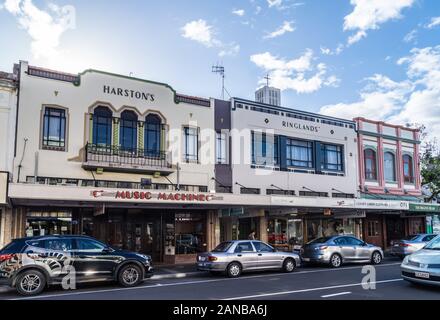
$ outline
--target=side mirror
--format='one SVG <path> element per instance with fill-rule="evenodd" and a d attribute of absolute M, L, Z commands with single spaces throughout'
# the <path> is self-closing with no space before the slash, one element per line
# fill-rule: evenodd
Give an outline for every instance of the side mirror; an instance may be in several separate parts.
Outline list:
<path fill-rule="evenodd" d="M 363 242 L 363 246 L 368 246 L 368 244 L 369 243 Z"/>

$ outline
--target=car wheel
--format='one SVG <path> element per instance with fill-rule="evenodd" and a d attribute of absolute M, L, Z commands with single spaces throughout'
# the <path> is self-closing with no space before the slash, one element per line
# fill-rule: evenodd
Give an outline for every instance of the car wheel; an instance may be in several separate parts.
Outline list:
<path fill-rule="evenodd" d="M 339 268 L 342 264 L 342 257 L 338 254 L 333 254 L 330 259 L 330 263 L 331 267 L 335 268 Z"/>
<path fill-rule="evenodd" d="M 376 251 L 372 254 L 372 256 L 371 260 L 372 264 L 377 265 L 381 263 L 382 261 L 382 254 L 381 256 L 380 252 Z"/>
<path fill-rule="evenodd" d="M 227 273 L 230 278 L 235 278 L 240 276 L 242 272 L 242 267 L 240 264 L 236 262 L 233 262 L 229 264 L 227 268 Z"/>
<path fill-rule="evenodd" d="M 119 284 L 125 287 L 133 287 L 138 285 L 142 280 L 142 272 L 140 268 L 136 265 L 132 264 L 128 264 L 130 265 L 123 266 L 119 272 L 118 279 Z"/>
<path fill-rule="evenodd" d="M 285 260 L 283 264 L 283 271 L 287 273 L 290 273 L 294 271 L 296 267 L 296 264 L 294 259 L 289 258 Z"/>
<path fill-rule="evenodd" d="M 16 280 L 15 286 L 18 293 L 24 296 L 31 296 L 40 294 L 44 289 L 46 285 L 46 278 L 43 273 L 37 270 L 28 270 L 19 274 Z"/>

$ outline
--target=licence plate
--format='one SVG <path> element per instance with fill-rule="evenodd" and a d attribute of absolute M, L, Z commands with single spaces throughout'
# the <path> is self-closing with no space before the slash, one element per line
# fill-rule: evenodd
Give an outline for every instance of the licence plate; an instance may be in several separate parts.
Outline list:
<path fill-rule="evenodd" d="M 206 263 L 199 263 L 199 265 L 198 263 L 199 267 L 205 267 L 206 265 Z"/>
<path fill-rule="evenodd" d="M 308 262 L 310 261 L 310 258 L 302 258 L 303 261 Z"/>
<path fill-rule="evenodd" d="M 430 274 L 429 273 L 421 272 L 415 272 L 415 277 L 419 278 L 428 279 L 430 278 Z"/>

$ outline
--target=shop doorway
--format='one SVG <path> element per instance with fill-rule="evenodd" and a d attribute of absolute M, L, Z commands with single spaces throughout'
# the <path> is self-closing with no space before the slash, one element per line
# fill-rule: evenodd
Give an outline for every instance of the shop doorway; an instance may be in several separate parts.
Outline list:
<path fill-rule="evenodd" d="M 262 237 L 259 233 L 259 223 L 260 217 L 255 217 L 257 218 L 245 218 L 239 219 L 238 226 L 238 240 L 247 240 L 252 231 L 256 231 L 256 238 L 258 239 Z"/>
<path fill-rule="evenodd" d="M 382 223 L 382 219 L 378 217 L 376 218 L 370 217 L 365 220 L 364 229 L 364 236 L 365 234 L 364 240 L 368 243 L 373 244 L 377 246 L 379 246 L 383 248 L 384 243 L 383 242 L 383 234 L 382 230 L 383 226 Z"/>
<path fill-rule="evenodd" d="M 387 216 L 386 219 L 387 241 L 387 246 L 390 246 L 394 243 L 392 242 L 403 239 L 405 236 L 405 226 L 404 219 L 403 219 L 399 216 Z"/>

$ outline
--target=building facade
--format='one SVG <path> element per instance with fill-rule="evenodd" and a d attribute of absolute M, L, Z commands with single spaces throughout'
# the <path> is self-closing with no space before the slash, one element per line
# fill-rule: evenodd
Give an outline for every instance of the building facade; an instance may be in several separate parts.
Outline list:
<path fill-rule="evenodd" d="M 358 128 L 359 151 L 359 179 L 361 194 L 361 198 L 370 199 L 398 200 L 411 202 L 409 212 L 402 212 L 398 210 L 389 211 L 383 210 L 376 212 L 371 212 L 367 217 L 364 231 L 366 240 L 384 247 L 389 247 L 394 240 L 398 240 L 408 235 L 426 231 L 426 215 L 429 205 L 420 204 L 422 200 L 422 195 L 419 152 L 420 142 L 419 130 L 361 118 L 355 118 Z"/>

